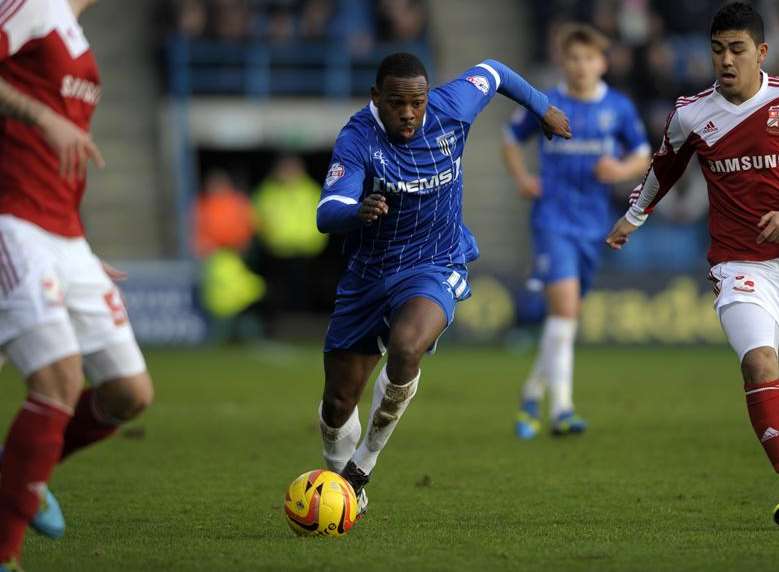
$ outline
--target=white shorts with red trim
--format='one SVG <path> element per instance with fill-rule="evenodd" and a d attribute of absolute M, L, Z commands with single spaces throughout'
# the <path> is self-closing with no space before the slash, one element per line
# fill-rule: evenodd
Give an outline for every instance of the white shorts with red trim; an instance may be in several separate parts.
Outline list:
<path fill-rule="evenodd" d="M 712 267 L 709 278 L 715 283 L 714 289 L 717 296 L 715 304 L 719 319 L 731 345 L 741 360 L 748 351 L 760 347 L 771 347 L 776 350 L 779 345 L 779 259 L 764 261 L 751 261 L 725 262 Z"/>
<path fill-rule="evenodd" d="M 95 256 L 84 238 L 68 238 L 50 233 L 34 224 L 10 215 L 0 215 L 0 348 L 25 376 L 68 355 L 79 353 L 84 356 L 86 370 L 91 362 L 112 363 L 111 372 L 96 372 L 96 377 L 142 373 L 145 366 L 134 336 L 120 292 L 104 271 L 100 260 Z"/>

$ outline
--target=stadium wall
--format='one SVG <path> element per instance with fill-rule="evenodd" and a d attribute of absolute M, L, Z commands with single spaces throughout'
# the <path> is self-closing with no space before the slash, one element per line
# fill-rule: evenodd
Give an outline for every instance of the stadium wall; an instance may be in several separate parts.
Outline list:
<path fill-rule="evenodd" d="M 480 115 L 470 132 L 464 160 L 464 211 L 466 224 L 474 231 L 481 249 L 481 260 L 474 265 L 474 270 L 500 274 L 518 280 L 527 275 L 530 265 L 527 228 L 528 202 L 520 200 L 503 164 L 501 149 L 503 126 L 517 104 L 498 95 L 487 109 Z M 471 66 L 487 58 L 497 59 L 527 74 L 527 46 L 532 40 L 524 13 L 527 7 L 521 2 L 506 2 L 499 0 L 485 0 L 479 3 L 479 9 L 475 11 L 473 3 L 467 0 L 432 0 L 432 37 L 437 49 L 438 82 L 447 81 Z"/>
<path fill-rule="evenodd" d="M 173 254 L 176 234 L 171 219 L 174 198 L 169 187 L 162 185 L 158 138 L 158 78 L 156 73 L 154 48 L 156 44 L 153 14 L 157 3 L 153 0 L 135 0 L 130 9 L 115 2 L 99 2 L 84 14 L 81 23 L 98 60 L 102 83 L 102 97 L 94 118 L 93 135 L 107 162 L 105 170 L 90 168 L 88 189 L 82 210 L 82 214 L 93 249 L 101 256 L 111 259 L 133 259 L 156 258 Z"/>

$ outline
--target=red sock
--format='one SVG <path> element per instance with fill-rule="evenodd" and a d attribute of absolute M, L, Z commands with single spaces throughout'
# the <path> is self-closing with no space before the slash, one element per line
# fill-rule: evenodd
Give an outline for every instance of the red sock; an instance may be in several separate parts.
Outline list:
<path fill-rule="evenodd" d="M 116 432 L 118 425 L 105 418 L 96 410 L 94 400 L 96 395 L 94 389 L 87 389 L 82 392 L 73 417 L 66 429 L 61 458 L 63 460 L 73 453 L 89 445 L 104 439 Z"/>
<path fill-rule="evenodd" d="M 20 555 L 27 525 L 37 512 L 40 500 L 39 487 L 48 481 L 53 469 L 60 457 L 63 441 L 63 434 L 71 416 L 65 409 L 29 395 L 12 425 L 7 436 L 0 465 L 0 563 Z"/>
<path fill-rule="evenodd" d="M 779 379 L 767 383 L 759 384 L 745 384 L 744 388 L 746 393 L 747 407 L 753 428 L 775 470 L 779 473 Z"/>

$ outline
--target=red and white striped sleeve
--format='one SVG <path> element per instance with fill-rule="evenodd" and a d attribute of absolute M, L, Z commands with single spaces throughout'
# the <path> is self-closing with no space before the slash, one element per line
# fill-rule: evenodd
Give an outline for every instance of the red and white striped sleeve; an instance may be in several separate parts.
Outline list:
<path fill-rule="evenodd" d="M 687 102 L 686 98 L 681 98 L 677 101 L 676 108 L 668 117 L 661 147 L 654 155 L 649 169 L 642 183 L 633 190 L 630 197 L 630 206 L 624 217 L 632 224 L 638 226 L 644 223 L 656 205 L 681 177 L 695 151 L 693 141 L 695 134 L 687 131 L 682 124 L 679 111 Z"/>
<path fill-rule="evenodd" d="M 0 61 L 12 56 L 16 53 L 30 40 L 37 36 L 49 9 L 48 0 L 0 0 Z"/>

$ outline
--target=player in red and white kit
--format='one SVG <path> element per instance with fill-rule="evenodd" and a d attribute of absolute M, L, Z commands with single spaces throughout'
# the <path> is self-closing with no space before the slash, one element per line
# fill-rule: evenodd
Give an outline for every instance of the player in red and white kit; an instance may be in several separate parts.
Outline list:
<path fill-rule="evenodd" d="M 775 470 L 779 472 L 779 330 L 779 79 L 760 71 L 769 47 L 765 44 L 762 18 L 749 4 L 738 2 L 724 6 L 714 17 L 711 28 L 711 51 L 717 81 L 713 87 L 695 96 L 679 98 L 668 122 L 663 142 L 643 183 L 631 196 L 632 204 L 625 216 L 616 223 L 606 241 L 613 249 L 620 249 L 682 174 L 692 156 L 696 154 L 709 190 L 710 273 L 717 295 L 715 306 L 723 329 L 740 360 L 749 415 L 755 432 Z M 779 525 L 778 506 L 773 515 Z"/>
<path fill-rule="evenodd" d="M 68 455 L 115 432 L 117 425 L 136 416 L 152 401 L 152 385 L 118 291 L 85 239 L 78 209 L 85 189 L 86 166 L 89 159 L 102 166 L 102 157 L 89 135 L 91 116 L 100 97 L 100 83 L 95 58 L 76 18 L 95 0 L 0 0 L 0 349 L 24 376 L 28 389 L 27 398 L 9 429 L 0 463 L 0 570 L 13 570 L 21 552 L 25 530 L 36 512 L 54 466 Z M 85 390 L 85 374 L 92 386 Z"/>

